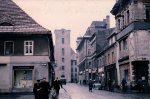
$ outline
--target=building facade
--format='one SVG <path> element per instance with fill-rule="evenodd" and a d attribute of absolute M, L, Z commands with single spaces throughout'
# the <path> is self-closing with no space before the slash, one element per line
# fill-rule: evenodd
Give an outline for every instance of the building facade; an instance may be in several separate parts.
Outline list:
<path fill-rule="evenodd" d="M 118 59 L 117 59 L 119 63 L 118 64 L 119 66 L 120 76 L 118 79 L 119 83 L 124 78 L 129 82 L 134 81 L 138 82 L 138 79 L 142 79 L 145 80 L 147 85 L 150 84 L 150 65 L 149 60 L 150 62 L 150 58 L 149 51 L 150 53 L 149 45 L 148 41 L 149 43 L 150 20 L 150 1 L 148 0 L 118 0 L 114 6 L 111 11 L 112 14 L 115 15 L 116 22 L 117 36 L 117 47 L 118 45 L 117 51 L 118 55 Z"/>
<path fill-rule="evenodd" d="M 55 69 L 56 73 L 56 77 L 59 77 L 61 79 L 66 79 L 67 82 L 71 82 L 71 69 L 72 65 L 76 67 L 74 63 L 75 60 L 76 62 L 76 56 L 75 58 L 76 54 L 72 49 L 70 45 L 70 30 L 63 29 L 59 29 L 54 31 L 55 35 L 55 57 L 57 65 L 57 67 Z M 73 64 L 72 62 L 73 60 Z"/>
<path fill-rule="evenodd" d="M 108 87 L 108 86 L 109 81 L 113 81 L 112 82 L 117 84 L 118 80 L 117 81 L 118 76 L 117 69 L 118 71 L 117 66 L 118 66 L 117 63 L 117 52 L 116 47 L 117 49 L 116 44 L 116 33 L 113 31 L 116 29 L 112 29 L 114 30 L 111 30 L 105 39 L 108 41 L 105 42 L 105 46 L 97 55 L 98 69 L 99 67 L 98 71 L 100 78 L 101 83 L 106 87 Z"/>
<path fill-rule="evenodd" d="M 52 81 L 54 72 L 53 67 L 54 58 L 53 51 L 53 46 L 52 35 L 50 31 L 44 28 L 38 24 L 14 3 L 13 1 L 9 0 L 0 0 L 0 30 L 0 79 L 1 77 L 0 84 L 0 92 L 7 92 L 20 91 L 18 92 L 25 91 L 32 91 L 32 90 L 33 85 L 37 79 L 45 78 L 50 82 Z"/>
<path fill-rule="evenodd" d="M 98 76 L 98 68 L 96 55 L 97 55 L 98 50 L 102 48 L 104 44 L 103 41 L 104 41 L 103 38 L 105 38 L 107 34 L 108 33 L 104 33 L 104 29 L 105 31 L 108 27 L 109 29 L 109 16 L 107 16 L 105 17 L 107 18 L 102 21 L 94 21 L 92 22 L 90 28 L 89 26 L 86 32 L 82 38 L 81 37 L 77 39 L 77 49 L 78 59 L 79 75 L 79 81 L 84 84 L 87 84 L 89 80 L 90 79 L 98 81 L 99 77 Z"/>
<path fill-rule="evenodd" d="M 78 72 L 77 59 L 77 55 L 72 49 L 71 54 L 71 82 L 73 83 L 77 83 L 78 81 Z"/>

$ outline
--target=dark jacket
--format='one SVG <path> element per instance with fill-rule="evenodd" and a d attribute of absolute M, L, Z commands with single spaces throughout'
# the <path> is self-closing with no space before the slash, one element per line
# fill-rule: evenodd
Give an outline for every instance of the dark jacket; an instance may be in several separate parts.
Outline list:
<path fill-rule="evenodd" d="M 50 91 L 50 84 L 47 82 L 41 82 L 40 85 L 41 89 L 41 93 L 44 94 L 48 94 Z"/>
<path fill-rule="evenodd" d="M 35 83 L 33 89 L 34 94 L 39 94 L 40 92 L 39 93 L 41 86 L 40 88 L 40 83 Z"/>
<path fill-rule="evenodd" d="M 52 85 L 53 88 L 54 86 L 54 89 L 59 90 L 61 86 L 62 89 L 62 85 L 60 80 L 55 80 Z"/>

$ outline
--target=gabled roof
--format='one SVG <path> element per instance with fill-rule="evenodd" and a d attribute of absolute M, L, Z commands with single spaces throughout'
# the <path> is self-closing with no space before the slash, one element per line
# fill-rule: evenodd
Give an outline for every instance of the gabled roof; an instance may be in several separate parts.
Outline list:
<path fill-rule="evenodd" d="M 28 33 L 35 33 L 35 32 L 39 34 L 44 34 L 49 32 L 50 31 L 44 28 L 36 22 L 28 15 L 15 3 L 11 0 L 0 0 L 0 33 L 5 33 L 3 32 L 8 33 L 18 33 L 22 32 L 25 33 L 23 32 Z M 11 24 L 12 25 L 7 26 L 1 25 L 3 22 Z"/>

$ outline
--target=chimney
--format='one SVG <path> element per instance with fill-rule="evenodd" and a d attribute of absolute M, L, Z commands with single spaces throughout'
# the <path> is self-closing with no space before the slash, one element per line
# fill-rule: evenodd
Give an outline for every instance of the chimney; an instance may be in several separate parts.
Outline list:
<path fill-rule="evenodd" d="M 106 17 L 107 29 L 110 28 L 110 16 L 108 14 Z"/>

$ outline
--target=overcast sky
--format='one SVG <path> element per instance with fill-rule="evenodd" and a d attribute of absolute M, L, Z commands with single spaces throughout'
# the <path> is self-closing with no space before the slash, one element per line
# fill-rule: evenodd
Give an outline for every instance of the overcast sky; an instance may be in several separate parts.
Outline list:
<path fill-rule="evenodd" d="M 27 13 L 36 21 L 41 25 L 46 28 L 52 31 L 53 34 L 54 36 L 54 32 L 55 29 L 62 29 L 62 28 L 71 30 L 71 46 L 75 51 L 76 47 L 76 38 L 80 36 L 83 36 L 86 31 L 87 27 L 90 26 L 91 22 L 94 21 L 101 21 L 107 16 L 105 15 L 110 15 L 111 24 L 110 22 L 111 27 L 115 27 L 114 16 L 111 15 L 110 12 L 116 0 L 12 0 L 14 1 Z M 53 35 L 53 39 L 54 39 L 54 37 Z"/>

